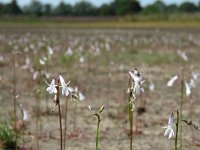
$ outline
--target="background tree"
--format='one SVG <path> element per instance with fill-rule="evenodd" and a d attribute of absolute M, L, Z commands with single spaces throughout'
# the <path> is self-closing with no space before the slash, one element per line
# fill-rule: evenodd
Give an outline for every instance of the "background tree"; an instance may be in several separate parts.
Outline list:
<path fill-rule="evenodd" d="M 74 10 L 73 14 L 77 16 L 93 16 L 97 15 L 97 9 L 90 3 L 85 1 L 81 1 L 81 2 L 76 3 L 73 9 Z"/>
<path fill-rule="evenodd" d="M 121 15 L 134 14 L 140 12 L 142 9 L 142 7 L 141 7 L 139 2 L 135 0 L 115 0 L 115 1 L 111 3 L 112 8 L 114 8 L 116 16 L 117 15 Z"/>
<path fill-rule="evenodd" d="M 114 16 L 115 14 L 115 8 L 111 6 L 113 5 L 110 4 L 104 4 L 99 8 L 99 12 L 98 10 L 100 16 Z"/>
<path fill-rule="evenodd" d="M 61 2 L 60 3 L 55 9 L 54 12 L 55 15 L 69 15 L 67 16 L 72 15 L 72 11 L 73 9 L 71 5 L 67 4 L 66 5 L 63 1 Z"/>
<path fill-rule="evenodd" d="M 43 14 L 47 16 L 50 16 L 52 13 L 52 6 L 49 4 L 45 4 L 43 7 Z"/>
<path fill-rule="evenodd" d="M 22 11 L 18 5 L 16 0 L 12 0 L 11 2 L 5 5 L 1 5 L 5 7 L 3 9 L 2 7 L 2 12 L 6 14 L 13 15 L 17 15 L 22 14 Z"/>
<path fill-rule="evenodd" d="M 193 3 L 191 2 L 185 2 L 181 4 L 179 8 L 179 10 L 180 12 L 193 13 L 198 11 L 198 7 Z"/>
<path fill-rule="evenodd" d="M 165 13 L 167 9 L 167 8 L 164 2 L 160 1 L 156 1 L 155 3 L 149 5 L 144 8 L 143 9 L 143 13 L 148 14 L 156 14 Z"/>
<path fill-rule="evenodd" d="M 30 4 L 31 5 L 29 5 L 24 8 L 25 13 L 31 15 L 39 16 L 43 15 L 43 5 L 41 4 L 42 3 L 36 0 L 32 0 Z"/>

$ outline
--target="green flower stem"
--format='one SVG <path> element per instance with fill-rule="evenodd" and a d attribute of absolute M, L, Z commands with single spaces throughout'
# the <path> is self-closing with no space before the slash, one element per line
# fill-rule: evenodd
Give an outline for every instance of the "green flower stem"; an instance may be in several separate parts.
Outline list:
<path fill-rule="evenodd" d="M 16 104 L 17 106 L 16 101 L 16 73 L 15 58 L 15 53 L 13 52 L 12 60 L 13 70 L 13 93 L 14 107 L 14 111 L 13 109 L 14 113 L 14 127 L 16 130 L 16 118 L 17 120 L 16 113 Z"/>
<path fill-rule="evenodd" d="M 184 70 L 183 69 L 185 68 L 182 68 L 182 72 L 180 73 L 182 73 L 181 86 L 181 96 L 180 109 L 180 121 L 179 119 L 180 125 L 180 138 L 179 136 L 180 140 L 180 150 L 182 149 L 182 121 L 181 120 L 183 120 L 183 116 L 182 112 L 183 108 L 184 96 Z"/>
<path fill-rule="evenodd" d="M 133 112 L 131 111 L 132 107 L 130 103 L 129 104 L 129 114 L 130 128 L 130 136 L 129 134 L 130 138 L 130 150 L 134 149 L 132 148 L 133 146 Z"/>
<path fill-rule="evenodd" d="M 64 150 L 65 150 L 66 144 L 66 139 L 67 125 L 67 118 L 68 104 L 68 97 L 66 98 L 65 109 L 65 114 L 64 118 L 65 116 L 64 127 Z"/>
<path fill-rule="evenodd" d="M 59 116 L 60 130 L 60 149 L 62 150 L 63 148 L 62 144 L 63 146 L 62 140 L 63 142 L 62 135 L 62 129 L 61 116 L 61 110 L 59 98 L 59 88 L 60 82 L 58 78 L 57 82 L 57 86 L 56 87 L 57 91 L 56 100 L 56 104 L 58 105 L 59 111 Z"/>
<path fill-rule="evenodd" d="M 133 148 L 133 116 L 132 107 L 133 107 L 131 103 L 132 91 L 129 91 L 129 95 L 128 102 L 129 105 L 128 106 L 129 117 L 130 127 L 130 134 L 129 132 L 130 136 L 129 134 L 130 138 L 129 136 L 130 140 L 130 150 L 134 149 Z M 129 80 L 129 89 L 131 86 L 131 77 Z"/>
<path fill-rule="evenodd" d="M 177 145 L 178 140 L 178 136 L 179 124 L 179 111 L 177 109 L 177 116 L 176 129 L 175 142 L 175 150 L 178 150 L 178 143 Z"/>
<path fill-rule="evenodd" d="M 98 119 L 96 133 L 96 150 L 98 150 L 98 144 L 99 138 L 99 134 L 100 120 L 100 116 L 98 114 L 94 114 L 96 115 Z"/>

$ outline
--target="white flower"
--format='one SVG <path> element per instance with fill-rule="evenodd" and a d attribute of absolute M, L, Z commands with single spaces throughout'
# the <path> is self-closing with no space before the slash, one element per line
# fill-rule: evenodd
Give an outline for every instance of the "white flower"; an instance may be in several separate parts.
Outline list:
<path fill-rule="evenodd" d="M 49 93 L 50 94 L 57 93 L 57 91 L 55 83 L 55 79 L 52 79 L 52 81 L 50 85 L 47 83 L 49 87 L 48 86 L 47 90 Z"/>
<path fill-rule="evenodd" d="M 65 53 L 65 55 L 73 55 L 73 51 L 69 46 L 67 50 Z"/>
<path fill-rule="evenodd" d="M 189 86 L 192 88 L 195 88 L 196 86 L 196 84 L 193 78 L 191 79 L 190 80 Z"/>
<path fill-rule="evenodd" d="M 172 127 L 173 127 L 173 112 L 171 112 L 171 113 L 168 120 L 168 125 L 166 127 L 162 127 L 166 129 L 164 133 L 164 136 L 167 136 L 167 134 L 169 139 L 175 135 Z"/>
<path fill-rule="evenodd" d="M 81 101 L 85 100 L 85 96 L 78 90 L 78 86 L 77 88 L 76 86 L 74 90 L 75 92 L 78 96 L 79 100 Z"/>
<path fill-rule="evenodd" d="M 199 73 L 192 72 L 192 78 L 195 80 L 197 80 L 199 75 Z"/>
<path fill-rule="evenodd" d="M 29 120 L 29 116 L 27 111 L 25 110 L 23 110 L 23 121 L 28 121 Z"/>
<path fill-rule="evenodd" d="M 68 86 L 70 82 L 70 81 L 66 84 L 63 77 L 60 75 L 59 77 L 62 89 L 62 95 L 66 95 L 67 97 L 72 91 L 73 93 L 73 89 L 69 87 Z"/>
<path fill-rule="evenodd" d="M 53 49 L 49 46 L 47 47 L 48 51 L 48 55 L 53 55 Z"/>
<path fill-rule="evenodd" d="M 84 57 L 82 55 L 79 59 L 79 62 L 82 63 L 85 61 Z"/>
<path fill-rule="evenodd" d="M 155 84 L 151 82 L 149 85 L 149 89 L 150 91 L 154 91 L 155 89 Z"/>
<path fill-rule="evenodd" d="M 45 65 L 45 60 L 43 59 L 39 59 L 40 66 L 41 65 Z"/>
<path fill-rule="evenodd" d="M 174 83 L 178 78 L 177 74 L 176 76 L 172 77 L 167 83 L 168 88 L 169 87 L 172 87 Z"/>
<path fill-rule="evenodd" d="M 178 56 L 180 56 L 184 61 L 188 61 L 188 59 L 187 55 L 183 52 L 179 50 L 177 52 Z"/>
<path fill-rule="evenodd" d="M 138 95 L 142 92 L 144 92 L 144 90 L 141 86 L 141 84 L 145 81 L 143 80 L 142 82 L 142 77 L 139 72 L 135 69 L 136 70 L 130 71 L 129 72 L 129 73 L 134 82 L 133 85 L 134 83 L 133 87 L 133 91 Z"/>
<path fill-rule="evenodd" d="M 35 80 L 39 77 L 40 73 L 37 71 L 36 70 L 33 74 L 33 80 Z"/>
<path fill-rule="evenodd" d="M 191 90 L 189 85 L 186 81 L 185 83 L 186 90 L 186 94 L 188 97 L 191 93 Z"/>
<path fill-rule="evenodd" d="M 91 112 L 92 110 L 91 105 L 89 105 L 88 108 Z"/>

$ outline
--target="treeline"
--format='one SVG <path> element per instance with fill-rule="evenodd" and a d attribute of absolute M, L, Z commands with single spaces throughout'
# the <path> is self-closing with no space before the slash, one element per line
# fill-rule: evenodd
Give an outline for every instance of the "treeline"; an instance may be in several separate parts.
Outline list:
<path fill-rule="evenodd" d="M 40 1 L 34 0 L 31 1 L 30 4 L 22 8 L 18 5 L 17 0 L 12 0 L 10 3 L 6 4 L 0 3 L 0 14 L 1 16 L 8 15 L 18 15 L 45 16 L 119 16 L 136 14 L 140 13 L 141 14 L 158 14 L 185 13 L 199 13 L 200 11 L 200 1 L 198 5 L 196 5 L 191 2 L 185 2 L 178 6 L 178 5 L 174 4 L 166 5 L 164 2 L 160 1 L 156 1 L 156 2 L 145 7 L 142 7 L 138 0 L 112 0 L 114 1 L 108 4 L 104 4 L 100 7 L 96 7 L 92 4 L 90 2 L 84 1 L 79 2 L 72 6 L 72 5 L 62 2 L 61 1 L 59 5 L 55 7 L 49 4 L 42 4 Z"/>

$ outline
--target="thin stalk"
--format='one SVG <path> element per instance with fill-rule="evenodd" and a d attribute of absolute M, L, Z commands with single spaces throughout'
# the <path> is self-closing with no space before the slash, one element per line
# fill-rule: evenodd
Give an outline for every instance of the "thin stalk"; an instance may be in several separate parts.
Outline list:
<path fill-rule="evenodd" d="M 45 94 L 46 106 L 46 112 L 47 114 L 49 110 L 48 105 L 48 93 Z"/>
<path fill-rule="evenodd" d="M 58 103 L 59 111 L 59 116 L 60 130 L 60 141 L 61 143 L 60 142 L 61 150 L 62 150 L 62 129 L 61 116 L 61 112 L 60 103 Z"/>
<path fill-rule="evenodd" d="M 177 116 L 176 129 L 175 142 L 175 150 L 178 150 L 178 136 L 179 124 L 179 120 L 180 122 L 179 117 L 179 111 L 177 109 Z"/>
<path fill-rule="evenodd" d="M 36 149 L 39 150 L 39 139 L 38 141 L 39 133 L 39 126 L 38 128 L 39 124 L 38 126 L 39 122 L 38 115 L 38 112 L 36 112 Z M 38 109 L 38 108 L 37 107 L 37 109 Z"/>
<path fill-rule="evenodd" d="M 129 92 L 129 96 L 128 101 L 129 107 L 128 108 L 129 116 L 130 130 L 130 134 L 129 132 L 130 136 L 129 134 L 130 138 L 129 136 L 130 140 L 130 150 L 134 149 L 133 148 L 133 114 L 132 109 L 131 98 L 132 94 L 130 90 Z M 129 88 L 131 84 L 131 77 L 129 80 Z"/>
<path fill-rule="evenodd" d="M 58 78 L 57 82 L 57 86 L 56 87 L 57 91 L 56 100 L 56 104 L 58 105 L 59 111 L 59 116 L 60 130 L 60 146 L 61 150 L 63 149 L 63 145 L 62 140 L 63 142 L 62 135 L 62 128 L 61 115 L 61 110 L 59 98 L 59 88 L 60 82 Z"/>
<path fill-rule="evenodd" d="M 77 116 L 77 99 L 75 102 L 74 116 L 74 124 L 73 129 L 75 132 L 76 128 Z"/>
<path fill-rule="evenodd" d="M 132 107 L 130 103 L 129 106 L 129 114 L 130 128 L 130 150 L 132 150 L 132 149 L 133 145 L 132 147 L 133 143 L 133 112 L 131 111 Z"/>
<path fill-rule="evenodd" d="M 182 121 L 181 121 L 183 117 L 182 111 L 183 109 L 184 95 L 184 71 L 182 68 L 182 72 L 181 87 L 181 95 L 180 110 L 180 121 L 179 119 L 180 123 L 180 138 L 179 136 L 180 140 L 180 150 L 182 149 Z"/>
<path fill-rule="evenodd" d="M 99 134 L 100 120 L 100 116 L 98 115 L 96 115 L 98 119 L 96 133 L 96 150 L 98 150 L 98 144 L 99 138 Z"/>
<path fill-rule="evenodd" d="M 14 110 L 13 114 L 14 112 L 14 119 L 13 117 L 14 121 L 14 128 L 16 128 L 16 118 L 17 120 L 16 115 L 16 109 L 17 105 L 16 100 L 16 72 L 15 57 L 15 53 L 13 53 L 12 63 L 13 67 L 13 97 L 14 107 L 13 112 Z"/>
<path fill-rule="evenodd" d="M 14 129 L 16 129 L 17 116 L 17 112 L 16 114 L 17 110 L 17 107 L 16 109 L 17 105 L 16 92 L 16 72 L 15 57 L 15 53 L 13 52 L 12 62 L 13 70 L 13 95 L 14 107 L 14 111 L 13 109 L 14 113 L 13 111 L 14 115 L 14 119 L 13 117 L 14 121 L 13 119 L 14 123 Z M 17 144 L 15 144 L 15 149 L 17 149 Z M 14 131 L 17 132 L 16 130 Z"/>
<path fill-rule="evenodd" d="M 65 118 L 64 123 L 64 150 L 65 150 L 66 139 L 67 127 L 67 116 L 68 112 L 67 114 L 68 108 L 68 97 L 66 98 L 65 109 L 65 113 L 64 120 Z"/>

